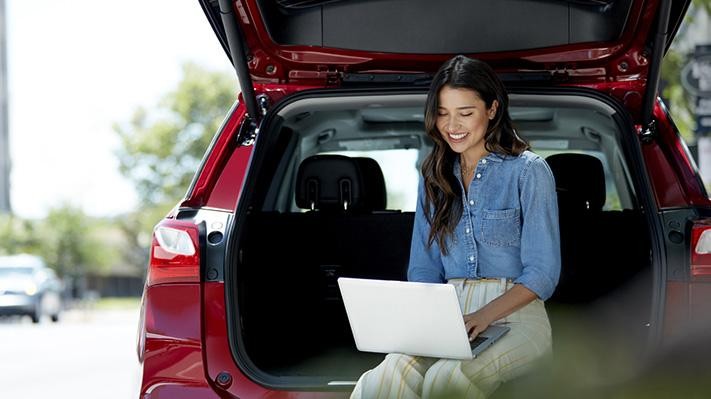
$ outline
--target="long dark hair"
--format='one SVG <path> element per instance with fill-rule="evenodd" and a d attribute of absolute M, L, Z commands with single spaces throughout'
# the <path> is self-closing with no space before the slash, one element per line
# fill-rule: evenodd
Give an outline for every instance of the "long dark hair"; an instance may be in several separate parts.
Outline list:
<path fill-rule="evenodd" d="M 428 243 L 430 247 L 436 239 L 443 255 L 447 254 L 446 239 L 451 236 L 462 214 L 461 188 L 453 172 L 454 163 L 458 157 L 442 137 L 436 125 L 439 102 L 439 93 L 442 87 L 463 88 L 474 90 L 483 101 L 488 109 L 492 106 L 494 100 L 499 101 L 495 117 L 490 121 L 485 136 L 485 149 L 492 153 L 518 156 L 530 147 L 527 141 L 518 136 L 512 124 L 508 109 L 508 95 L 502 83 L 492 68 L 487 64 L 481 61 L 458 55 L 443 64 L 433 78 L 427 97 L 425 109 L 425 128 L 427 135 L 434 141 L 434 148 L 424 161 L 422 167 L 425 191 L 425 215 L 431 226 Z"/>

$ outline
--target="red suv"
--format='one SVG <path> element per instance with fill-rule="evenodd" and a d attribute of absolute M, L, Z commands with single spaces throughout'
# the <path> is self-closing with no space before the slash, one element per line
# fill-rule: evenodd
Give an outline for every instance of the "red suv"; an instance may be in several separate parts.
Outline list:
<path fill-rule="evenodd" d="M 445 60 L 460 52 L 484 60 L 495 68 L 509 88 L 512 120 L 535 152 L 545 156 L 555 174 L 560 208 L 562 275 L 554 297 L 547 302 L 556 342 L 561 340 L 566 320 L 603 319 L 601 339 L 624 331 L 627 348 L 647 352 L 687 329 L 706 311 L 711 295 L 711 205 L 694 163 L 657 92 L 661 60 L 681 22 L 690 1 L 651 0 L 485 1 L 378 0 L 199 0 L 203 10 L 239 75 L 242 93 L 215 136 L 184 200 L 155 228 L 140 321 L 138 353 L 142 368 L 141 397 L 240 397 L 347 397 L 361 373 L 379 363 L 383 356 L 356 350 L 336 282 L 339 276 L 405 280 L 420 164 L 433 145 L 423 132 L 423 108 L 430 77 Z"/>

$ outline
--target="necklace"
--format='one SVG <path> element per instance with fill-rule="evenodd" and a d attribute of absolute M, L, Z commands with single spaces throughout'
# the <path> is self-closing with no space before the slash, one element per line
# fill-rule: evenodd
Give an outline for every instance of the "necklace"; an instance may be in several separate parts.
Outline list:
<path fill-rule="evenodd" d="M 473 165 L 468 167 L 465 163 L 463 159 L 464 158 L 460 158 L 460 167 L 462 171 L 462 174 L 466 176 L 474 172 L 475 168 L 476 168 L 476 164 Z"/>

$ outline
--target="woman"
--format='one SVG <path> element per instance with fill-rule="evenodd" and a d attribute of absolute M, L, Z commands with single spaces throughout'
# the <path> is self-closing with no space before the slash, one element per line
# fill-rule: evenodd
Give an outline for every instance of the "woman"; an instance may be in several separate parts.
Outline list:
<path fill-rule="evenodd" d="M 560 269 L 560 253 L 557 202 L 553 175 L 543 159 L 529 151 L 527 142 L 517 135 L 508 112 L 508 96 L 500 80 L 486 63 L 458 55 L 444 64 L 434 77 L 426 101 L 425 128 L 435 147 L 423 164 L 412 241 L 408 277 L 410 281 L 454 284 L 458 295 L 471 340 L 492 323 L 506 323 L 511 329 L 506 335 L 473 360 L 464 361 L 389 354 L 379 366 L 362 374 L 351 398 L 428 397 L 451 394 L 455 397 L 486 398 L 503 382 L 521 374 L 536 360 L 551 350 L 551 331 L 543 301 L 551 296 L 557 283 Z"/>

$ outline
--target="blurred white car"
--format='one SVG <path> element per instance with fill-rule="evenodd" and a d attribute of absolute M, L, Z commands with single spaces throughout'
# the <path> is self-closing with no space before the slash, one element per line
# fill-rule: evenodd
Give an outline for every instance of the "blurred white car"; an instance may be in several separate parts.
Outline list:
<path fill-rule="evenodd" d="M 32 255 L 21 254 L 9 256 L 0 256 L 0 315 L 29 315 L 34 323 L 39 323 L 43 315 L 48 315 L 54 323 L 58 321 L 62 308 L 62 298 L 63 286 L 53 270 L 46 266 L 42 258 Z"/>

